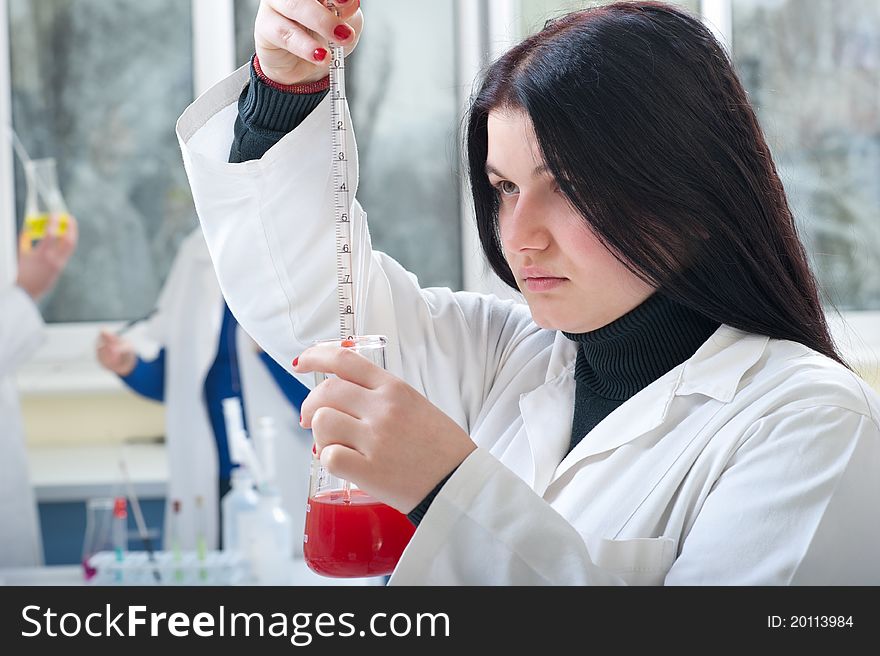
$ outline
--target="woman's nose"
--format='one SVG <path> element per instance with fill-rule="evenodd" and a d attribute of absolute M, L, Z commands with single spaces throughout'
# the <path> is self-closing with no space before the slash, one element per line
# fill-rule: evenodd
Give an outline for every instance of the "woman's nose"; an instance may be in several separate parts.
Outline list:
<path fill-rule="evenodd" d="M 508 212 L 501 211 L 499 218 L 499 233 L 504 250 L 508 252 L 519 252 L 529 250 L 545 250 L 550 242 L 550 236 L 546 224 L 546 213 L 541 210 L 540 205 L 521 195 L 515 206 Z"/>

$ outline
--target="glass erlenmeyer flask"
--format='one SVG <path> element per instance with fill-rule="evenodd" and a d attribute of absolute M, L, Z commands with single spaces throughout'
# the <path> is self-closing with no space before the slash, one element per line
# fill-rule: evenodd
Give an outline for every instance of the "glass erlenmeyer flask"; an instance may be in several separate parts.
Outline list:
<path fill-rule="evenodd" d="M 334 476 L 313 456 L 311 466 L 303 549 L 305 561 L 312 570 L 319 574 L 332 577 L 366 577 L 383 575 L 391 573 L 416 529 L 405 515 L 373 498 L 349 482 Z M 378 336 L 363 336 L 348 340 L 329 340 L 324 343 L 352 349 L 380 366 L 385 367 L 385 338 Z M 316 382 L 320 383 L 327 377 L 323 374 L 316 374 Z"/>
<path fill-rule="evenodd" d="M 90 580 L 96 575 L 97 571 L 90 561 L 91 557 L 100 552 L 112 552 L 114 548 L 113 536 L 114 498 L 90 498 L 86 505 L 86 528 L 83 545 L 82 556 L 82 563 L 85 579 Z"/>
<path fill-rule="evenodd" d="M 68 228 L 69 222 L 69 214 L 58 183 L 55 158 L 32 159 L 23 163 L 26 181 L 26 198 L 23 230 L 29 244 L 38 241 L 46 236 L 51 216 L 58 216 L 59 226 L 59 234 L 64 234 Z"/>

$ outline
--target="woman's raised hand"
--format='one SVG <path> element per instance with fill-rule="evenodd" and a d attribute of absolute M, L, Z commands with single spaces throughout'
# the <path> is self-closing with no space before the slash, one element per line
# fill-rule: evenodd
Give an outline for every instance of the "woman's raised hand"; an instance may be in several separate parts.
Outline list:
<path fill-rule="evenodd" d="M 330 41 L 344 46 L 346 55 L 354 49 L 360 36 L 363 25 L 363 15 L 360 9 L 360 0 L 262 0 L 256 17 L 254 33 L 256 51 L 263 74 L 279 84 L 290 85 L 318 81 L 327 75 L 331 59 L 328 46 Z"/>

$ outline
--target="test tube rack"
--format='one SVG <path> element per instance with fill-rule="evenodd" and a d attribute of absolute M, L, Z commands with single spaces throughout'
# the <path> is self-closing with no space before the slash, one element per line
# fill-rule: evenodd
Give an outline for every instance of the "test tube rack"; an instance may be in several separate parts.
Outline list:
<path fill-rule="evenodd" d="M 117 554 L 111 551 L 101 551 L 91 556 L 88 563 L 97 571 L 89 583 L 93 585 L 160 585 L 176 586 L 246 585 L 252 582 L 252 578 L 249 563 L 240 552 L 207 551 L 202 558 L 197 551 L 185 551 L 177 553 L 170 551 L 154 551 L 152 562 L 147 551 L 128 551 L 124 553 L 122 560 L 118 560 Z"/>

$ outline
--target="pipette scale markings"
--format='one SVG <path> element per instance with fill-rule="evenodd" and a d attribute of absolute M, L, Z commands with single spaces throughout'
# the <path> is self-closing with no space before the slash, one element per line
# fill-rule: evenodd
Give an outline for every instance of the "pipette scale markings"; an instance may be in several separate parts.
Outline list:
<path fill-rule="evenodd" d="M 340 339 L 350 340 L 356 335 L 353 264 L 352 256 L 351 205 L 351 193 L 349 173 L 349 156 L 346 137 L 347 130 L 345 105 L 346 101 L 344 50 L 343 46 L 332 41 L 329 44 L 332 59 L 330 67 L 329 93 L 331 97 L 331 110 L 332 158 L 333 166 L 335 237 Z M 335 0 L 327 0 L 325 6 L 340 15 Z"/>

